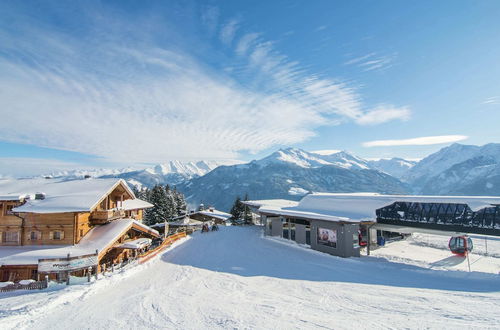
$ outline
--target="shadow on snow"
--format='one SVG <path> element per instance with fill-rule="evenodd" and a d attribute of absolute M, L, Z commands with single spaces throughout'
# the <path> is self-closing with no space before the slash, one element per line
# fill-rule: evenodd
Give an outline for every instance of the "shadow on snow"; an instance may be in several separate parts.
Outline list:
<path fill-rule="evenodd" d="M 219 232 L 201 233 L 195 233 L 193 238 L 161 257 L 163 261 L 175 264 L 196 267 L 212 271 L 230 273 L 242 276 L 263 276 L 293 280 L 354 283 L 413 288 L 458 291 L 481 292 L 493 292 L 500 291 L 500 276 L 492 274 L 434 270 L 401 263 L 391 262 L 381 258 L 367 257 L 345 259 L 332 256 L 292 244 L 262 237 L 262 230 L 258 227 L 223 227 Z M 456 262 L 456 258 L 442 261 L 448 263 Z"/>

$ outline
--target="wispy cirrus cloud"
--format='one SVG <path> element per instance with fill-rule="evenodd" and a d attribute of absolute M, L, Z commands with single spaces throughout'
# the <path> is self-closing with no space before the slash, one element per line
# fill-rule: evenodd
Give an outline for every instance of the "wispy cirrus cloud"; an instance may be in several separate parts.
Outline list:
<path fill-rule="evenodd" d="M 379 55 L 374 52 L 368 54 L 348 60 L 348 61 L 344 62 L 344 65 L 355 65 L 360 68 L 364 71 L 368 71 L 383 70 L 390 68 L 397 57 L 397 53 L 394 53 L 386 55 Z"/>
<path fill-rule="evenodd" d="M 237 69 L 220 72 L 195 55 L 189 42 L 184 45 L 157 41 L 165 38 L 163 30 L 175 35 L 172 29 L 161 29 L 163 22 L 130 22 L 121 17 L 94 22 L 102 15 L 90 15 L 84 18 L 97 28 L 85 30 L 85 39 L 31 21 L 11 28 L 0 24 L 0 79 L 0 106 L 4 120 L 0 122 L 0 140 L 79 152 L 103 158 L 108 161 L 137 163 L 160 162 L 171 159 L 187 160 L 202 159 L 236 159 L 241 151 L 257 152 L 274 146 L 295 144 L 312 137 L 319 126 L 340 124 L 349 121 L 364 125 L 407 119 L 411 110 L 390 105 L 375 107 L 366 106 L 356 88 L 344 82 L 309 72 L 298 62 L 291 60 L 276 49 L 276 43 L 252 31 L 241 31 L 240 21 L 233 19 L 221 24 L 218 8 L 209 7 L 199 21 L 211 34 L 233 48 L 234 58 L 224 58 L 229 67 L 234 64 Z M 185 38 L 174 35 L 173 40 Z M 133 25 L 133 29 L 123 27 Z"/>
<path fill-rule="evenodd" d="M 232 19 L 227 22 L 227 23 L 223 25 L 220 31 L 220 38 L 223 43 L 229 45 L 232 41 L 238 28 L 239 22 L 237 19 Z"/>
<path fill-rule="evenodd" d="M 410 109 L 407 107 L 395 107 L 390 105 L 388 106 L 381 105 L 363 114 L 356 118 L 356 122 L 361 125 L 375 125 L 383 123 L 394 120 L 406 121 L 410 119 L 411 113 Z"/>
<path fill-rule="evenodd" d="M 431 145 L 439 144 L 452 143 L 462 141 L 468 139 L 468 136 L 462 135 L 444 135 L 442 136 L 433 136 L 421 137 L 406 139 L 384 140 L 379 140 L 364 142 L 362 145 L 365 147 L 377 147 L 400 146 L 408 146 Z"/>
<path fill-rule="evenodd" d="M 486 105 L 496 105 L 500 104 L 500 97 L 498 96 L 494 96 L 486 99 L 482 102 L 481 103 L 481 104 Z"/>

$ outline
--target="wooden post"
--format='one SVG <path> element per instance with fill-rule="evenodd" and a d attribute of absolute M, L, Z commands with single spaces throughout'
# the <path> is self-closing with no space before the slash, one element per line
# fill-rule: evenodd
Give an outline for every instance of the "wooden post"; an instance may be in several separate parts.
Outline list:
<path fill-rule="evenodd" d="M 371 239 L 370 230 L 371 226 L 366 226 L 365 229 L 366 227 L 367 235 L 367 256 L 370 256 L 370 251 Z"/>
<path fill-rule="evenodd" d="M 89 283 L 91 280 L 92 268 L 90 265 L 87 270 L 87 277 Z"/>
<path fill-rule="evenodd" d="M 66 271 L 66 285 L 69 285 L 70 283 L 70 271 L 68 271 L 70 270 Z M 68 264 L 70 261 L 70 253 L 67 254 Z"/>
<path fill-rule="evenodd" d="M 95 274 L 95 279 L 98 280 L 99 263 L 99 254 L 97 248 L 96 250 L 97 262 Z"/>
<path fill-rule="evenodd" d="M 485 243 L 486 253 L 484 254 L 488 255 L 488 250 L 487 241 L 487 237 L 485 237 Z"/>
<path fill-rule="evenodd" d="M 49 286 L 49 276 L 47 275 L 45 275 L 45 280 L 47 285 L 47 289 Z"/>

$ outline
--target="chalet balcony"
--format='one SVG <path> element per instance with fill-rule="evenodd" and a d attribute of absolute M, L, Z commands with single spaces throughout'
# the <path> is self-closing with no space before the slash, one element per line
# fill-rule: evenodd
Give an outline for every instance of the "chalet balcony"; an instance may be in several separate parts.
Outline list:
<path fill-rule="evenodd" d="M 91 216 L 91 222 L 94 224 L 104 224 L 116 219 L 124 218 L 125 216 L 125 212 L 124 210 L 116 209 L 112 209 L 108 210 L 94 211 Z"/>

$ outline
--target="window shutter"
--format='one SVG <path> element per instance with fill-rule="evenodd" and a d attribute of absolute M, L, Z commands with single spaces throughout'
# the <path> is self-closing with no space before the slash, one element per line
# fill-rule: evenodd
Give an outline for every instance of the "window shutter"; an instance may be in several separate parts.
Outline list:
<path fill-rule="evenodd" d="M 49 235 L 49 239 L 52 240 L 53 240 L 53 238 L 54 232 L 52 231 L 50 231 Z"/>
<path fill-rule="evenodd" d="M 64 238 L 64 232 L 62 229 L 60 232 L 60 239 L 63 240 Z"/>
<path fill-rule="evenodd" d="M 26 235 L 26 238 L 29 242 L 31 239 L 31 232 L 28 232 Z"/>
<path fill-rule="evenodd" d="M 40 240 L 42 239 L 42 232 L 41 231 L 37 231 L 37 239 Z"/>
<path fill-rule="evenodd" d="M 4 232 L 0 231 L 0 243 L 2 243 L 3 239 L 3 233 Z"/>

